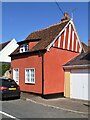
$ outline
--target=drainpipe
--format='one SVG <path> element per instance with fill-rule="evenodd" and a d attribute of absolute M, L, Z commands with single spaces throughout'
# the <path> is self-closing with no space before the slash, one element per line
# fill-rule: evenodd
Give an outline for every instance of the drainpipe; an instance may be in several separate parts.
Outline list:
<path fill-rule="evenodd" d="M 44 54 L 42 54 L 42 97 L 44 97 Z"/>

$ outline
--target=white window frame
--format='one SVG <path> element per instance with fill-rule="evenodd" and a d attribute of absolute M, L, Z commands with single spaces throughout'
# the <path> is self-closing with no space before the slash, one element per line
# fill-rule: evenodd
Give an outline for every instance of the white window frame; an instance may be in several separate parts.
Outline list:
<path fill-rule="evenodd" d="M 19 68 L 13 68 L 13 78 L 14 80 L 19 82 Z M 18 70 L 18 75 L 17 77 L 15 71 L 16 73 L 16 71 L 14 70 Z"/>
<path fill-rule="evenodd" d="M 34 84 L 35 84 L 35 68 L 25 68 L 25 83 Z M 30 80 L 33 79 L 31 77 L 31 70 L 34 70 L 34 76 L 33 77 L 34 81 Z M 29 79 L 28 77 L 29 80 L 27 80 L 27 78 L 26 73 L 27 75 L 26 70 L 29 70 Z"/>
<path fill-rule="evenodd" d="M 20 53 L 27 52 L 28 51 L 28 44 L 22 44 L 20 47 Z M 27 50 L 25 50 L 25 46 L 27 49 Z"/>

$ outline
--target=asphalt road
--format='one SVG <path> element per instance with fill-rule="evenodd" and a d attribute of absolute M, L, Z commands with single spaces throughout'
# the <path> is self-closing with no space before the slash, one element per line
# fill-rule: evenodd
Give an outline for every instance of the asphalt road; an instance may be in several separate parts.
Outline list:
<path fill-rule="evenodd" d="M 80 114 L 70 112 L 66 111 L 53 108 L 46 106 L 41 105 L 36 103 L 33 103 L 33 102 L 20 99 L 15 100 L 1 101 L 0 102 L 0 117 L 1 115 L 3 119 L 2 120 L 5 118 L 14 118 L 18 120 L 22 119 L 20 118 L 26 118 L 24 119 L 29 118 L 86 118 L 87 116 Z"/>

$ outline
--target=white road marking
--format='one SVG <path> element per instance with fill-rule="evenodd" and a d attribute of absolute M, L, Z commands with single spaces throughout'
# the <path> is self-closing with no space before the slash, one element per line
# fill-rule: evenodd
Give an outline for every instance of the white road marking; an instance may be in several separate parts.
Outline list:
<path fill-rule="evenodd" d="M 6 116 L 11 118 L 15 119 L 17 118 L 4 112 L 0 111 L 0 113 Z"/>

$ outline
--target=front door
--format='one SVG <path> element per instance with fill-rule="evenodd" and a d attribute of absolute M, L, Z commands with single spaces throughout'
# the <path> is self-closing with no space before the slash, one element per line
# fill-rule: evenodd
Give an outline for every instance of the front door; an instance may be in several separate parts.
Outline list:
<path fill-rule="evenodd" d="M 19 69 L 18 68 L 14 68 L 13 71 L 13 78 L 18 85 L 19 85 Z"/>

